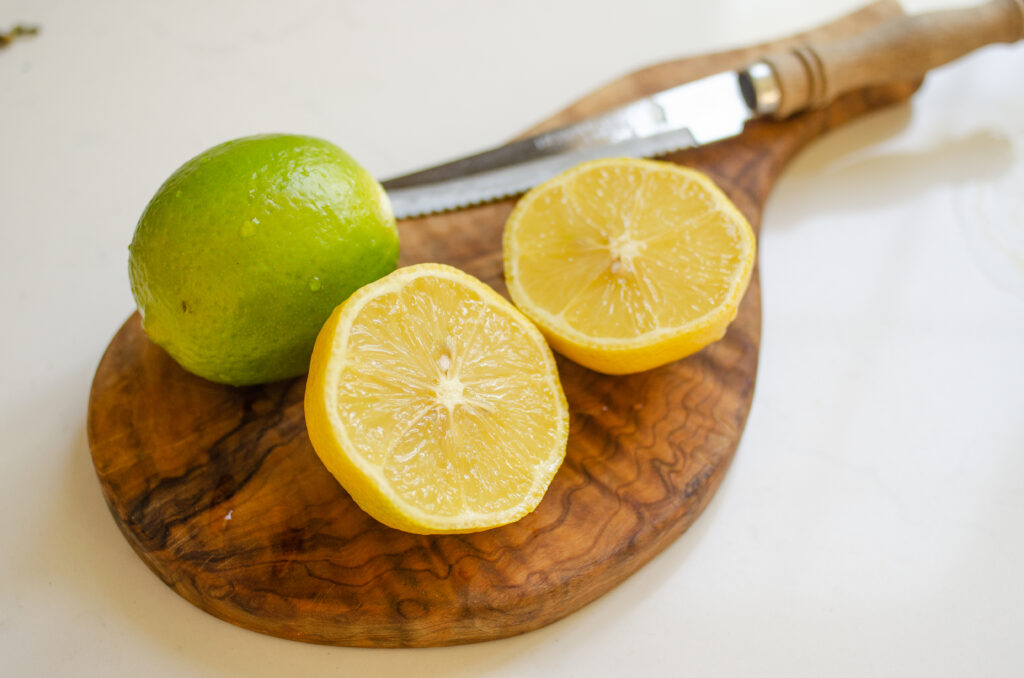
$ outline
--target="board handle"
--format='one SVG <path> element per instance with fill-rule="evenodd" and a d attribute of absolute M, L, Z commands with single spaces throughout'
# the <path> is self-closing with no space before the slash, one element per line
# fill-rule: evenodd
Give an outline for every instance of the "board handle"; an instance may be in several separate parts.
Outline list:
<path fill-rule="evenodd" d="M 810 44 L 766 57 L 739 73 L 741 88 L 748 104 L 756 113 L 782 119 L 807 108 L 820 108 L 846 92 L 869 86 L 919 78 L 929 71 L 988 44 L 1011 43 L 1024 38 L 1024 0 L 990 0 L 978 6 L 900 17 L 850 39 L 827 44 Z"/>

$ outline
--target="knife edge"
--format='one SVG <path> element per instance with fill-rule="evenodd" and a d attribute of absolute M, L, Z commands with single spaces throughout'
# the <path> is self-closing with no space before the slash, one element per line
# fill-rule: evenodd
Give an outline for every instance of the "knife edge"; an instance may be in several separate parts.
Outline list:
<path fill-rule="evenodd" d="M 662 91 L 586 119 L 435 166 L 388 179 L 381 183 L 388 190 L 430 184 L 523 163 L 551 156 L 638 139 L 651 138 L 687 127 L 698 143 L 738 133 L 750 112 L 743 98 L 737 73 L 723 72 Z M 727 123 L 729 130 L 719 130 L 723 122 Z"/>
<path fill-rule="evenodd" d="M 460 177 L 456 177 L 431 183 L 387 190 L 396 218 L 402 219 L 468 207 L 520 194 L 570 168 L 587 161 L 610 157 L 654 157 L 697 145 L 697 141 L 687 127 L 649 137 L 632 139 L 614 144 L 584 148 Z"/>

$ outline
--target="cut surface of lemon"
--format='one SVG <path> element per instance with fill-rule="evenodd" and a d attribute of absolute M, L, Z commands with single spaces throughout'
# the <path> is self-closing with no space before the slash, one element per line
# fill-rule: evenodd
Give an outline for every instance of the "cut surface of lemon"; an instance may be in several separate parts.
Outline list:
<path fill-rule="evenodd" d="M 304 401 L 307 430 L 318 456 L 360 507 L 383 524 L 414 533 L 448 533 L 477 531 L 513 522 L 535 509 L 564 458 L 568 434 L 568 409 L 552 353 L 540 332 L 515 307 L 481 281 L 448 265 L 422 264 L 402 268 L 358 290 L 333 312 L 318 336 L 313 353 Z"/>
<path fill-rule="evenodd" d="M 584 163 L 531 190 L 521 199 L 506 223 L 503 239 L 505 278 L 512 300 L 543 332 L 555 350 L 586 367 L 611 375 L 645 371 L 690 355 L 723 336 L 748 286 L 755 260 L 755 237 L 747 220 L 710 178 L 698 171 L 663 162 L 616 157 Z"/>

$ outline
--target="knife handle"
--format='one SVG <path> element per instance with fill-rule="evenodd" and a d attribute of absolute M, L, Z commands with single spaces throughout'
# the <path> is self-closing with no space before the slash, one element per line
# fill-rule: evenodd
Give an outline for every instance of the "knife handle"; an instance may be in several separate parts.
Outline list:
<path fill-rule="evenodd" d="M 740 73 L 741 87 L 748 104 L 756 113 L 781 119 L 808 108 L 820 108 L 846 92 L 873 85 L 918 78 L 927 72 L 983 46 L 994 43 L 1011 43 L 1024 38 L 1024 0 L 990 0 L 984 4 L 969 8 L 938 11 L 898 18 L 850 39 L 829 44 L 805 45 L 784 53 L 769 56 Z"/>

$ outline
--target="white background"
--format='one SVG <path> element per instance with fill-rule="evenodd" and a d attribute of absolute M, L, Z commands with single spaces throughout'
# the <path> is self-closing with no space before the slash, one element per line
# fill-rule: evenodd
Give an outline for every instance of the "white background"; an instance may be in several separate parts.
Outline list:
<path fill-rule="evenodd" d="M 502 141 L 614 77 L 652 62 L 784 36 L 854 9 L 856 0 L 719 0 L 372 2 L 301 0 L 278 2 L 0 0 L 0 29 L 19 21 L 42 24 L 42 34 L 0 51 L 0 569 L 0 654 L 9 676 L 903 676 L 1024 675 L 1024 187 L 1024 46 L 991 48 L 932 75 L 912 102 L 849 125 L 809 147 L 788 169 L 767 206 L 760 245 L 764 295 L 764 335 L 754 408 L 733 466 L 710 507 L 686 535 L 613 592 L 559 623 L 520 637 L 465 647 L 419 650 L 329 648 L 285 641 L 238 629 L 194 608 L 161 583 L 131 551 L 106 510 L 88 453 L 84 421 L 91 376 L 109 339 L 133 308 L 126 271 L 127 246 L 142 208 L 163 179 L 185 159 L 220 141 L 257 132 L 289 131 L 331 138 L 381 178 Z M 913 11 L 937 7 L 932 0 L 914 0 Z"/>

